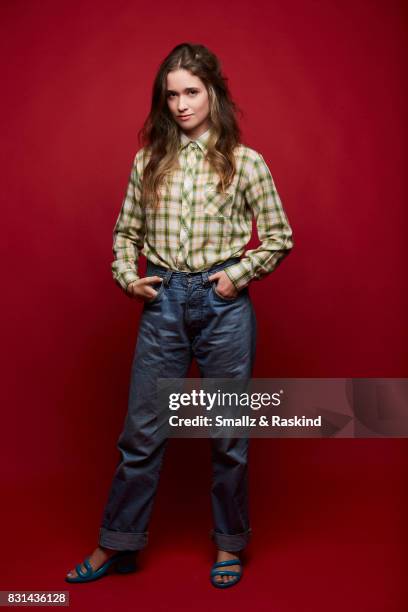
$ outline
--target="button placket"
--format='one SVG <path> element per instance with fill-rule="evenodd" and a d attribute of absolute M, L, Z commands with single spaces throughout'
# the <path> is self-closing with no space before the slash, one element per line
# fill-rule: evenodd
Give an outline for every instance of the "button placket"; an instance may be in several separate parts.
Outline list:
<path fill-rule="evenodd" d="M 180 226 L 180 249 L 178 261 L 182 260 L 186 262 L 188 256 L 191 224 L 191 211 L 193 200 L 193 192 L 196 167 L 198 160 L 198 146 L 195 142 L 190 142 L 187 147 L 184 178 L 182 189 L 182 200 Z"/>

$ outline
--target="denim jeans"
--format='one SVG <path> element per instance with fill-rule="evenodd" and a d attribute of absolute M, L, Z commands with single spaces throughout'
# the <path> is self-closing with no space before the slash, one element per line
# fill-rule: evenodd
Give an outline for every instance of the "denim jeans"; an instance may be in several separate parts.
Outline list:
<path fill-rule="evenodd" d="M 252 374 L 256 342 L 256 317 L 247 286 L 236 297 L 226 298 L 217 293 L 217 280 L 209 281 L 208 276 L 237 262 L 240 258 L 231 258 L 202 272 L 190 273 L 171 270 L 148 261 L 146 276 L 160 275 L 164 281 L 152 284 L 158 294 L 144 303 L 132 366 L 127 414 L 122 432 L 117 443 L 120 455 L 99 530 L 99 545 L 118 550 L 136 550 L 144 548 L 148 541 L 148 526 L 158 482 L 167 439 L 159 435 L 154 416 L 154 399 L 157 395 L 157 378 L 186 378 L 193 356 L 196 360 L 202 378 L 250 378 Z M 249 521 L 248 504 L 248 438 L 216 438 L 211 438 L 212 474 L 211 500 L 214 526 L 209 535 L 220 550 L 237 551 L 244 549 L 252 532 Z"/>

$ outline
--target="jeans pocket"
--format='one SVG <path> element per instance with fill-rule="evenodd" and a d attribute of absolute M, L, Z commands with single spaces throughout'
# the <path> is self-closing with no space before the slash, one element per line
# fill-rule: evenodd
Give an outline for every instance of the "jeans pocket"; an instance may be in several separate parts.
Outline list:
<path fill-rule="evenodd" d="M 148 285 L 150 286 L 157 291 L 156 295 L 151 298 L 146 300 L 146 304 L 151 304 L 157 302 L 160 298 L 161 297 L 164 290 L 164 280 L 162 280 L 161 283 L 157 282 Z"/>
<path fill-rule="evenodd" d="M 219 294 L 216 289 L 217 283 L 217 281 L 212 281 L 211 283 L 211 287 L 214 295 L 219 299 L 226 302 L 233 302 L 237 300 L 240 296 L 241 292 L 239 292 L 237 296 L 231 297 L 225 297 Z"/>

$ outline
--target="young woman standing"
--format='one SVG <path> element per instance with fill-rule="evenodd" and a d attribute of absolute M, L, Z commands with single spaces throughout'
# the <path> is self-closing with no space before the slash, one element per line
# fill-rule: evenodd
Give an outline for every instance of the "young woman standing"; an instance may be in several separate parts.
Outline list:
<path fill-rule="evenodd" d="M 270 172 L 261 154 L 241 143 L 236 111 L 217 57 L 205 46 L 183 43 L 174 48 L 161 65 L 154 82 L 151 109 L 142 131 L 144 145 L 135 156 L 127 191 L 114 230 L 112 271 L 115 281 L 127 294 L 144 303 L 132 367 L 128 409 L 123 429 L 118 441 L 120 456 L 100 526 L 98 546 L 86 559 L 66 576 L 67 582 L 85 582 L 104 576 L 111 567 L 122 572 L 134 570 L 134 553 L 147 545 L 148 526 L 167 440 L 159 435 L 155 410 L 157 403 L 156 387 L 158 378 L 186 378 L 193 356 L 203 378 L 251 378 L 255 358 L 256 320 L 248 285 L 272 272 L 293 247 L 292 232 Z M 213 477 L 211 492 L 214 525 L 210 535 L 217 548 L 217 558 L 210 575 L 212 585 L 223 588 L 236 584 L 242 576 L 242 564 L 238 553 L 245 548 L 252 533 L 248 510 L 248 438 L 211 438 Z M 253 216 L 256 221 L 260 245 L 255 249 L 244 252 L 251 235 Z M 147 259 L 146 277 L 138 276 L 138 259 L 141 252 Z"/>

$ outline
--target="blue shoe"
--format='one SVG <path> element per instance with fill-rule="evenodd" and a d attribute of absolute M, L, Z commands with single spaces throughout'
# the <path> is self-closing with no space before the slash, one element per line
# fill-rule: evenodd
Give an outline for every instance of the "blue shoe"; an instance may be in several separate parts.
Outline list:
<path fill-rule="evenodd" d="M 226 588 L 234 585 L 238 583 L 241 578 L 242 574 L 242 568 L 240 572 L 229 570 L 220 570 L 216 568 L 234 565 L 242 565 L 241 560 L 239 559 L 233 559 L 214 563 L 210 576 L 210 578 L 212 585 L 218 588 Z M 213 578 L 216 576 L 222 576 L 224 575 L 235 576 L 235 580 L 233 580 L 226 582 L 218 582 Z"/>
<path fill-rule="evenodd" d="M 111 566 L 113 566 L 115 571 L 123 574 L 135 571 L 136 567 L 135 560 L 135 551 L 120 551 L 112 556 L 100 567 L 96 570 L 93 569 L 89 561 L 90 557 L 89 556 L 84 560 L 84 564 L 88 571 L 84 572 L 81 568 L 81 564 L 79 564 L 75 567 L 78 576 L 66 576 L 64 580 L 70 583 L 81 582 L 89 582 L 100 578 L 106 575 Z"/>

